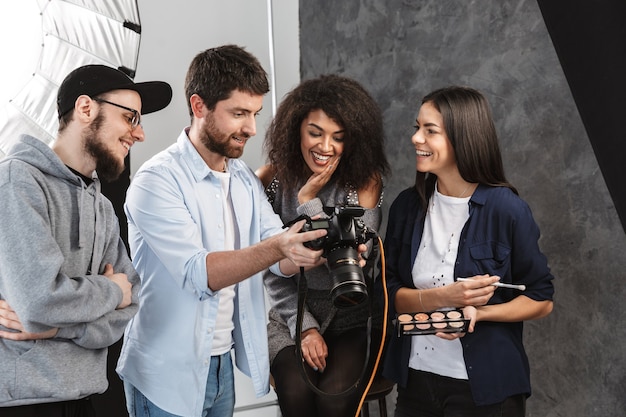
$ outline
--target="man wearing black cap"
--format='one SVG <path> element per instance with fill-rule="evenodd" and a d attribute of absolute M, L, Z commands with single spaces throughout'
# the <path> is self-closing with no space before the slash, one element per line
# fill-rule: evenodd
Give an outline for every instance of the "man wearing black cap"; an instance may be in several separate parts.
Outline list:
<path fill-rule="evenodd" d="M 106 367 L 107 348 L 121 337 L 128 322 L 137 310 L 138 278 L 119 234 L 119 224 L 111 203 L 100 193 L 100 179 L 107 181 L 115 180 L 123 171 L 125 158 L 134 142 L 145 140 L 140 115 L 157 111 L 169 105 L 172 94 L 171 86 L 164 82 L 135 83 L 121 71 L 103 65 L 88 65 L 76 69 L 67 76 L 59 88 L 57 100 L 59 127 L 57 137 L 51 147 L 25 134 L 0 163 L 0 217 L 3 223 L 0 241 L 0 416 L 92 416 L 94 412 L 88 396 L 107 390 Z"/>

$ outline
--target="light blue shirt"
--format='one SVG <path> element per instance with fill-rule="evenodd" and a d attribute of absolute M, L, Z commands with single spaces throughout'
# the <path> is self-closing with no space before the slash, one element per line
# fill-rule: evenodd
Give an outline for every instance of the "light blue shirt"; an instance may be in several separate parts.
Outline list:
<path fill-rule="evenodd" d="M 127 326 L 117 370 L 122 379 L 128 381 L 159 407 L 171 413 L 183 416 L 200 416 L 204 400 L 220 292 L 209 290 L 207 282 L 206 254 L 224 249 L 224 218 L 220 181 L 208 167 L 183 131 L 176 143 L 147 161 L 134 176 L 128 191 L 125 207 L 128 223 L 129 243 L 134 264 L 142 280 L 139 311 Z M 240 370 L 251 377 L 257 397 L 269 393 L 269 362 L 267 348 L 266 321 L 262 275 L 258 273 L 236 285 L 233 335 L 236 363 Z M 228 161 L 230 176 L 230 194 L 242 247 L 250 246 L 282 231 L 283 224 L 267 200 L 260 181 L 245 163 L 235 158 Z M 281 273 L 276 264 L 269 268 L 276 273 Z"/>

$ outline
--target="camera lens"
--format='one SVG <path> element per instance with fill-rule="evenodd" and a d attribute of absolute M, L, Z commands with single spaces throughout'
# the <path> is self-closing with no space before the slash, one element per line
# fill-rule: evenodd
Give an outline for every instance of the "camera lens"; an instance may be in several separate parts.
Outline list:
<path fill-rule="evenodd" d="M 358 305 L 367 300 L 368 294 L 362 271 L 358 261 L 358 254 L 356 250 L 349 246 L 342 246 L 332 249 L 328 254 L 328 263 L 330 270 L 330 274 L 333 281 L 333 286 L 331 290 L 331 295 L 334 305 L 338 308 L 346 308 Z"/>

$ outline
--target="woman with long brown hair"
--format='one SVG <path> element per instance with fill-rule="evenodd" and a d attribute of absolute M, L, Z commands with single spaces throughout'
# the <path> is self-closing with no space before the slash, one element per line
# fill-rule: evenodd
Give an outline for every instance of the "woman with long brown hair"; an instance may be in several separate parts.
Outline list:
<path fill-rule="evenodd" d="M 523 321 L 547 316 L 552 311 L 553 277 L 538 244 L 539 230 L 528 205 L 519 197 L 516 189 L 506 180 L 495 128 L 488 102 L 481 93 L 471 88 L 453 86 L 434 91 L 424 98 L 417 117 L 412 141 L 416 155 L 416 185 L 399 194 L 391 206 L 385 240 L 387 282 L 389 293 L 390 317 L 406 313 L 460 310 L 469 321 L 466 333 L 404 334 L 391 340 L 386 353 L 383 375 L 399 383 L 395 417 L 453 416 L 524 417 L 526 397 L 530 395 L 529 365 L 522 342 Z"/>

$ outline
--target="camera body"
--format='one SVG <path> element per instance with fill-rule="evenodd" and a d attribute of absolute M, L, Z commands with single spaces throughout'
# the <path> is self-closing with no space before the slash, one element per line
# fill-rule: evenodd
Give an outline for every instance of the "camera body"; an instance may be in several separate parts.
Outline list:
<path fill-rule="evenodd" d="M 358 246 L 365 243 L 377 234 L 366 227 L 360 218 L 366 210 L 360 206 L 338 206 L 326 209 L 329 218 L 313 219 L 308 218 L 300 232 L 323 229 L 327 229 L 327 235 L 321 238 L 303 243 L 308 247 L 315 250 L 324 249 L 323 256 L 327 258 L 333 285 L 331 292 L 334 305 L 339 308 L 345 308 L 361 304 L 368 298 L 367 288 L 359 262 L 359 258 L 357 250 Z"/>

